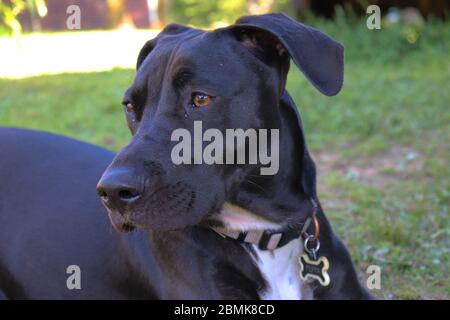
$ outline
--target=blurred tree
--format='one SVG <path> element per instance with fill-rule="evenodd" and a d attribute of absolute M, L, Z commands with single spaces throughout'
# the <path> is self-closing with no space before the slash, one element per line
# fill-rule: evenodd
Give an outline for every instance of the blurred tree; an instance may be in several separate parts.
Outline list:
<path fill-rule="evenodd" d="M 253 15 L 260 14 L 264 14 L 270 12 L 274 3 L 274 0 L 247 0 L 247 4 L 248 12 Z"/>
<path fill-rule="evenodd" d="M 234 22 L 240 16 L 251 14 L 262 14 L 270 12 L 282 11 L 288 14 L 292 12 L 292 5 L 289 0 L 207 0 L 167 0 L 168 10 L 168 18 L 172 21 L 203 27 L 215 27 Z"/>
<path fill-rule="evenodd" d="M 168 11 L 170 20 L 182 23 L 205 27 L 224 24 L 233 22 L 238 17 L 242 15 L 248 14 L 248 5 L 247 0 L 211 0 L 207 1 L 201 0 L 170 0 L 168 3 L 169 6 Z"/>
<path fill-rule="evenodd" d="M 126 23 L 125 10 L 125 0 L 107 0 L 107 5 L 109 10 L 108 15 L 108 22 L 109 26 L 113 27 L 117 27 L 125 23 Z"/>
<path fill-rule="evenodd" d="M 162 25 L 166 24 L 166 20 L 167 11 L 166 13 L 167 7 L 167 1 L 165 0 L 158 0 L 158 17 L 159 21 Z"/>
<path fill-rule="evenodd" d="M 18 17 L 24 10 L 29 10 L 31 14 L 32 20 L 32 24 L 33 30 L 40 30 L 40 25 L 38 17 L 43 17 L 47 15 L 47 7 L 44 0 L 0 0 L 0 34 L 5 32 L 14 36 L 18 36 L 22 31 L 22 27 Z"/>
<path fill-rule="evenodd" d="M 144 27 L 134 20 L 136 13 L 140 15 L 146 15 L 145 19 L 147 23 L 146 27 L 161 28 L 166 22 L 166 0 L 142 0 L 138 1 L 134 0 L 107 0 L 109 20 L 109 26 L 114 27 L 119 27 L 125 25 L 133 25 L 139 27 Z M 143 13 L 142 10 L 145 6 L 148 12 Z M 135 11 L 140 8 L 139 12 Z"/>
<path fill-rule="evenodd" d="M 149 11 L 149 18 L 151 26 L 151 27 L 155 28 L 159 28 L 166 24 L 166 0 L 147 0 L 147 4 Z"/>
<path fill-rule="evenodd" d="M 376 4 L 380 7 L 383 14 L 389 11 L 390 8 L 395 7 L 404 9 L 412 7 L 418 9 L 423 16 L 427 17 L 431 15 L 437 16 L 443 18 L 448 17 L 448 11 L 450 8 L 450 0 L 329 0 L 325 1 L 311 0 L 290 0 L 292 8 L 297 16 L 302 16 L 307 15 L 309 10 L 316 15 L 323 16 L 327 18 L 334 18 L 339 7 L 343 8 L 348 12 L 352 11 L 358 15 L 365 15 L 367 7 L 372 4 Z"/>

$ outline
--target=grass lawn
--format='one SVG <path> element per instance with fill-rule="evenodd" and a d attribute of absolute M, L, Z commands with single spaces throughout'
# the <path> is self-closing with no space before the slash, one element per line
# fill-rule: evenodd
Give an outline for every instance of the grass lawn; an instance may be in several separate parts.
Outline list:
<path fill-rule="evenodd" d="M 319 196 L 335 230 L 348 246 L 363 280 L 368 265 L 375 264 L 381 266 L 382 276 L 381 290 L 373 290 L 374 294 L 382 298 L 411 299 L 450 299 L 450 224 L 448 211 L 450 199 L 449 159 L 450 115 L 450 74 L 449 45 L 444 46 L 441 42 L 418 42 L 418 47 L 406 52 L 401 48 L 374 47 L 379 39 L 375 36 L 366 44 L 375 51 L 367 50 L 358 55 L 357 35 L 362 31 L 354 30 L 355 37 L 333 29 L 325 25 L 335 37 L 348 44 L 344 90 L 334 98 L 320 96 L 292 65 L 288 85 L 288 89 L 299 107 L 305 125 L 306 137 L 318 166 L 319 178 Z M 120 104 L 121 96 L 133 79 L 133 70 L 115 69 L 107 72 L 50 75 L 16 80 L 0 79 L 0 125 L 36 128 L 63 134 L 118 150 L 130 139 Z M 448 24 L 422 33 L 432 38 L 434 31 L 438 36 L 450 29 Z"/>

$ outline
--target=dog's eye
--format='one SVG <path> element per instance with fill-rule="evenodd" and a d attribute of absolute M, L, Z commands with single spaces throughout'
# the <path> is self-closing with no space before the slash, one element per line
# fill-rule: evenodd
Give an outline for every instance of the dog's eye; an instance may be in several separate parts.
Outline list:
<path fill-rule="evenodd" d="M 126 103 L 125 105 L 125 109 L 127 113 L 134 113 L 135 111 L 134 105 L 131 103 Z"/>
<path fill-rule="evenodd" d="M 204 107 L 208 105 L 209 105 L 212 100 L 213 97 L 209 95 L 202 93 L 197 92 L 192 94 L 192 105 L 195 107 Z"/>

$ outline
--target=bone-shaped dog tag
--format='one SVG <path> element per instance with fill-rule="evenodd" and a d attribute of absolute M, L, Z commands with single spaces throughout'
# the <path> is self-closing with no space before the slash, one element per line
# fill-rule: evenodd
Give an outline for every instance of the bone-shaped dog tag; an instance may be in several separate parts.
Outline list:
<path fill-rule="evenodd" d="M 329 262 L 326 257 L 322 256 L 315 260 L 305 253 L 303 253 L 298 259 L 300 266 L 300 277 L 303 281 L 316 280 L 323 286 L 328 286 L 330 282 L 330 278 L 328 272 L 329 266 Z"/>

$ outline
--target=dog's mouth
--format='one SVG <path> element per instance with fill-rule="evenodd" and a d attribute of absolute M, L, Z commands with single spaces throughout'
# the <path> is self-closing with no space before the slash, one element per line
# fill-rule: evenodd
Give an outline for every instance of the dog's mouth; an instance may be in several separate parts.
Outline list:
<path fill-rule="evenodd" d="M 103 203 L 107 210 L 111 223 L 116 230 L 122 232 L 130 232 L 137 228 L 147 230 L 155 229 L 160 230 L 177 230 L 193 224 L 198 217 L 198 213 L 204 211 L 195 206 L 196 194 L 190 186 L 184 183 L 179 182 L 174 184 L 162 186 L 151 193 L 138 199 L 122 205 L 115 205 L 103 200 Z"/>
<path fill-rule="evenodd" d="M 171 222 L 167 222 L 167 219 L 158 218 L 154 217 L 150 218 L 140 210 L 127 210 L 119 212 L 119 211 L 106 207 L 110 222 L 115 230 L 122 233 L 126 233 L 134 231 L 138 229 L 141 230 L 146 230 L 175 231 L 184 229 L 190 226 L 199 225 L 205 227 L 211 227 L 217 224 L 222 225 L 221 219 L 215 219 L 221 210 L 215 205 L 209 210 L 205 210 L 208 214 L 204 215 L 203 218 L 198 219 L 194 219 L 189 214 L 178 217 Z"/>
<path fill-rule="evenodd" d="M 157 227 L 139 223 L 131 221 L 116 221 L 121 219 L 119 219 L 112 217 L 110 213 L 109 215 L 111 224 L 116 231 L 123 233 L 129 233 L 138 230 L 142 230 L 146 231 L 153 230 L 172 231 L 181 230 L 187 227 L 188 225 L 175 226 L 171 226 Z"/>
<path fill-rule="evenodd" d="M 130 209 L 132 210 L 124 209 L 121 211 L 111 209 L 107 207 L 107 210 L 110 222 L 115 230 L 124 233 L 135 231 L 137 229 L 150 231 L 149 230 L 171 231 L 180 230 L 197 223 L 188 212 L 172 216 L 164 210 L 153 208 L 150 210 L 146 210 L 146 208 Z M 175 209 L 176 214 L 177 212 L 182 209 Z"/>
<path fill-rule="evenodd" d="M 134 231 L 136 228 L 135 226 L 130 223 L 125 223 L 120 226 L 120 232 L 122 232 L 126 233 Z"/>
<path fill-rule="evenodd" d="M 108 208 L 108 214 L 110 221 L 111 224 L 116 231 L 123 233 L 128 233 L 134 231 L 138 226 L 122 217 L 120 214 L 111 212 Z"/>

